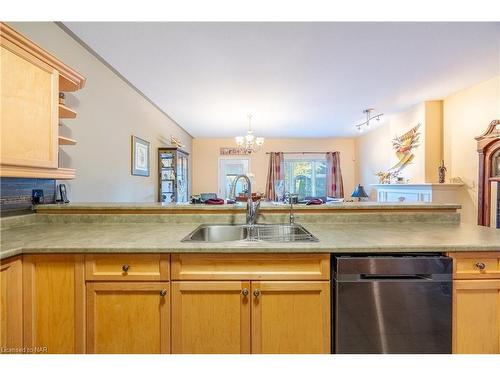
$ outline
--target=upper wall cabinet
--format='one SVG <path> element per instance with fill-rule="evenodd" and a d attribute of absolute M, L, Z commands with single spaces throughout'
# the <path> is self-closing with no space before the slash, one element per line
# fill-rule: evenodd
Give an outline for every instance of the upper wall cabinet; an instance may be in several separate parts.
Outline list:
<path fill-rule="evenodd" d="M 69 143 L 60 141 L 59 132 L 59 118 L 74 118 L 76 113 L 59 102 L 59 91 L 74 91 L 84 87 L 85 79 L 79 74 L 4 23 L 0 23 L 1 68 L 0 72 L 1 80 L 0 102 L 1 106 L 1 144 L 0 177 L 23 177 L 69 179 L 74 177 L 76 171 L 66 168 L 59 168 L 58 161 L 59 145 Z M 66 114 L 71 111 L 72 117 Z"/>

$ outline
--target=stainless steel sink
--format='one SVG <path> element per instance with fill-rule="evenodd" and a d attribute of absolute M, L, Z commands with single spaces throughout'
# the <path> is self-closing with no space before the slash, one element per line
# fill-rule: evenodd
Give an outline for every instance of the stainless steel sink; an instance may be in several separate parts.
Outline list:
<path fill-rule="evenodd" d="M 281 242 L 316 242 L 319 240 L 299 224 L 288 225 L 276 224 L 259 224 L 251 226 L 245 225 L 229 225 L 218 224 L 216 225 L 202 224 L 182 240 L 182 242 L 205 242 L 212 243 L 223 242 L 246 241 Z"/>
<path fill-rule="evenodd" d="M 192 232 L 186 237 L 181 241 L 186 242 L 217 242 L 238 241 L 247 239 L 248 235 L 248 227 L 241 225 L 205 225 L 201 225 Z"/>

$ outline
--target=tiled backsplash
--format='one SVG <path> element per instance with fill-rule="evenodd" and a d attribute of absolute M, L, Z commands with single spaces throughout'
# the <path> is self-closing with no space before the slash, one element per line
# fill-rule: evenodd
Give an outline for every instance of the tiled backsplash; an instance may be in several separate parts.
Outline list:
<path fill-rule="evenodd" d="M 3 216 L 15 213 L 29 210 L 31 208 L 32 190 L 35 189 L 42 189 L 44 193 L 44 203 L 54 203 L 56 198 L 56 181 L 53 179 L 41 179 L 19 178 L 10 178 L 4 177 L 0 179 L 0 214 Z"/>

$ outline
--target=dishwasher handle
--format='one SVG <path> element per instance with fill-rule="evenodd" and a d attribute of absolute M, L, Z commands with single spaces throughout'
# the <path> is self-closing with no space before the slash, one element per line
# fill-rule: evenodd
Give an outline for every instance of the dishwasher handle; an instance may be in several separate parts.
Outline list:
<path fill-rule="evenodd" d="M 452 280 L 452 275 L 450 274 L 403 274 L 341 274 L 336 273 L 333 278 L 337 282 L 399 282 L 448 282 Z"/>
<path fill-rule="evenodd" d="M 433 280 L 432 275 L 428 274 L 423 274 L 401 275 L 393 275 L 371 274 L 360 274 L 359 277 L 362 280 L 384 281 L 401 280 Z"/>

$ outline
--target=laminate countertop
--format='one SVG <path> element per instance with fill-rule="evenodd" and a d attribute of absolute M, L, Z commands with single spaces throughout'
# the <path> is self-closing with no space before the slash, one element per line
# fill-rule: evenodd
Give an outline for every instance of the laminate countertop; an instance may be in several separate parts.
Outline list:
<path fill-rule="evenodd" d="M 169 223 L 35 223 L 1 230 L 1 240 L 0 259 L 24 253 L 118 253 L 126 252 L 143 253 L 207 252 L 240 253 L 367 253 L 404 252 L 492 251 L 500 251 L 500 230 L 472 225 L 445 223 L 400 223 L 329 224 L 307 223 L 302 225 L 320 240 L 317 243 L 280 243 L 260 242 L 186 243 L 180 241 L 200 224 L 194 223 L 175 224 Z"/>
<path fill-rule="evenodd" d="M 36 211 L 40 213 L 90 212 L 147 212 L 166 213 L 183 211 L 187 213 L 194 211 L 218 211 L 222 213 L 226 211 L 239 211 L 244 212 L 246 206 L 246 202 L 233 204 L 214 205 L 181 203 L 137 203 L 129 202 L 93 203 L 84 203 L 50 204 L 36 206 Z M 456 210 L 462 207 L 458 204 L 428 203 L 419 202 L 411 203 L 401 202 L 391 203 L 367 202 L 334 202 L 326 204 L 318 205 L 294 204 L 294 209 L 299 211 L 306 210 L 313 210 L 319 213 L 323 211 L 354 211 L 367 210 L 371 211 L 382 210 L 423 210 L 427 211 L 434 210 Z M 261 202 L 261 210 L 276 211 L 289 211 L 289 205 L 283 203 Z"/>

